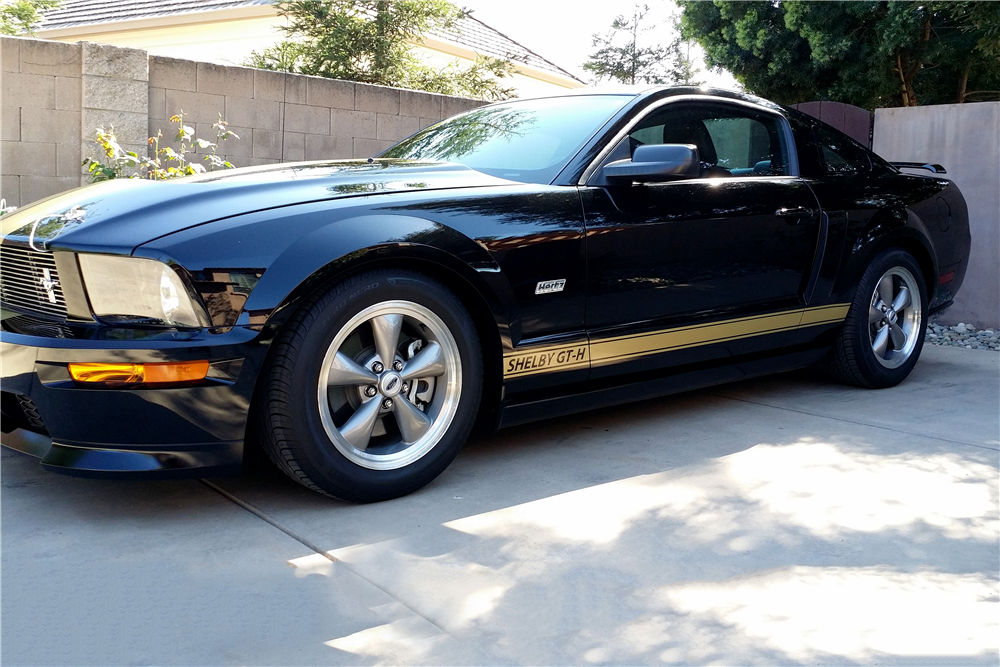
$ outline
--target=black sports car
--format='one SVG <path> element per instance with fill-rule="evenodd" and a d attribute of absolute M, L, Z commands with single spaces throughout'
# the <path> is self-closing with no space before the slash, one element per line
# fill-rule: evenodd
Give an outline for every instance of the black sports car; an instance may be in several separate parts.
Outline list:
<path fill-rule="evenodd" d="M 315 162 L 217 172 L 170 182 L 119 180 L 71 191 L 2 217 L 3 444 L 37 454 L 49 470 L 78 474 L 216 475 L 240 470 L 245 442 L 258 441 L 278 467 L 311 489 L 357 502 L 405 495 L 429 482 L 451 462 L 476 424 L 486 429 L 826 362 L 836 378 L 865 387 L 888 387 L 904 379 L 919 359 L 927 315 L 948 305 L 964 279 L 970 244 L 967 207 L 959 190 L 930 164 L 926 176 L 907 175 L 842 134 L 807 116 L 748 95 L 694 88 L 660 88 L 637 94 L 587 94 L 488 105 L 428 127 L 368 161 Z"/>

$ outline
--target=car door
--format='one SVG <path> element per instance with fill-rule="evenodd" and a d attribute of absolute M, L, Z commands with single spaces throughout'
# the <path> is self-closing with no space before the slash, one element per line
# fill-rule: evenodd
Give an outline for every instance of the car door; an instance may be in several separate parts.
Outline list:
<path fill-rule="evenodd" d="M 821 216 L 810 188 L 798 177 L 793 142 L 784 117 L 747 103 L 689 100 L 669 101 L 637 121 L 606 161 L 627 157 L 636 146 L 651 143 L 696 145 L 702 165 L 698 176 L 663 182 L 612 184 L 597 171 L 581 192 L 587 223 L 587 325 L 591 338 L 592 378 L 737 355 L 792 343 L 802 314 L 801 298 L 816 249 Z"/>

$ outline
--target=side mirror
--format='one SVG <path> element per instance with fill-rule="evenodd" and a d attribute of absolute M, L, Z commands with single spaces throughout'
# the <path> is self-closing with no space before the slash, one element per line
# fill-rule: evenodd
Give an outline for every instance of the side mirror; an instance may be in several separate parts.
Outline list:
<path fill-rule="evenodd" d="M 602 174 L 610 181 L 651 182 L 682 178 L 698 177 L 701 169 L 698 148 L 692 144 L 653 144 L 637 146 L 631 159 L 613 161 L 603 167 Z"/>

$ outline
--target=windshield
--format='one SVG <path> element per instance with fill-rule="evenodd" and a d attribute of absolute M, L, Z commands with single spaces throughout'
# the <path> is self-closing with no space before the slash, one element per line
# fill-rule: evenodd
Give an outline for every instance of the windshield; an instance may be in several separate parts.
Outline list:
<path fill-rule="evenodd" d="M 379 157 L 456 162 L 490 175 L 520 182 L 546 184 L 551 182 L 582 147 L 606 122 L 633 97 L 624 95 L 586 95 L 518 101 L 479 108 L 445 121 L 421 131 L 383 152 Z"/>

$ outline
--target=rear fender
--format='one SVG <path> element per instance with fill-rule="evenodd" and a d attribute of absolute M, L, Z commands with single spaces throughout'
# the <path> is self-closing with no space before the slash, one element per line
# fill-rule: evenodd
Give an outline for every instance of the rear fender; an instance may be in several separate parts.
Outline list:
<path fill-rule="evenodd" d="M 931 311 L 948 304 L 961 288 L 967 269 L 971 246 L 968 212 L 966 201 L 956 185 L 950 181 L 939 179 L 946 186 L 934 196 L 912 205 L 910 209 L 911 219 L 922 226 L 935 251 L 937 270 L 933 276 L 937 293 L 931 301 Z M 943 274 L 948 274 L 944 284 L 938 284 L 937 278 Z"/>
<path fill-rule="evenodd" d="M 922 270 L 929 300 L 933 303 L 936 288 L 937 264 L 929 239 L 929 234 L 923 221 L 914 213 L 900 206 L 882 209 L 873 216 L 860 235 L 856 237 L 847 257 L 835 292 L 841 301 L 852 301 L 856 284 L 877 254 L 888 248 L 901 248 L 913 255 Z"/>

